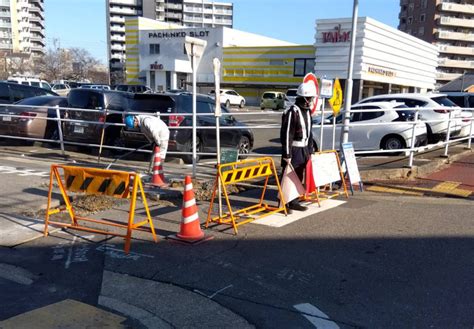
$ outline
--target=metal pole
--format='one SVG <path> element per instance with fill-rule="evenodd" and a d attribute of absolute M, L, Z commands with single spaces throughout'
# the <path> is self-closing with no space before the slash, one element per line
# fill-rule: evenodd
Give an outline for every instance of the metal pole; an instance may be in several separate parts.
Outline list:
<path fill-rule="evenodd" d="M 215 83 L 215 108 L 216 130 L 216 134 L 217 168 L 219 172 L 220 165 L 221 161 L 220 138 L 220 119 L 221 115 L 220 100 L 220 62 L 218 58 L 214 58 L 213 63 L 214 67 Z M 222 200 L 221 193 L 222 195 L 221 186 L 221 178 L 219 173 L 217 174 L 218 184 L 218 203 L 219 217 L 222 218 Z"/>
<path fill-rule="evenodd" d="M 323 134 L 324 124 L 325 104 L 325 100 L 326 99 L 322 98 L 322 110 L 321 114 L 320 131 L 320 147 L 319 151 L 323 151 Z"/>
<path fill-rule="evenodd" d="M 450 138 L 450 132 L 452 116 L 452 111 L 450 111 L 449 114 L 447 132 L 445 143 L 446 143 L 445 148 L 444 157 L 448 157 L 448 153 Z"/>
<path fill-rule="evenodd" d="M 412 138 L 410 148 L 409 164 L 408 165 L 409 168 L 412 168 L 413 164 L 414 156 L 415 138 L 415 135 L 416 127 L 418 123 L 419 114 L 419 110 L 417 107 L 415 114 L 415 116 L 412 131 Z"/>
<path fill-rule="evenodd" d="M 471 141 L 474 136 L 473 135 L 473 129 L 474 121 L 474 117 L 472 117 L 471 116 L 470 128 L 468 141 L 467 148 L 470 149 L 471 149 Z M 471 110 L 471 114 L 474 116 L 474 111 Z"/>
<path fill-rule="evenodd" d="M 56 116 L 58 128 L 58 134 L 60 142 L 60 146 L 62 155 L 65 156 L 64 144 L 63 137 L 61 121 L 59 106 L 58 104 L 56 107 Z"/>
<path fill-rule="evenodd" d="M 336 127 L 336 116 L 333 112 L 332 129 L 332 149 L 335 150 L 335 143 Z"/>
<path fill-rule="evenodd" d="M 357 28 L 358 4 L 358 0 L 354 0 L 353 9 L 352 24 L 351 39 L 349 55 L 348 71 L 348 75 L 345 88 L 346 97 L 345 102 L 344 108 L 345 112 L 342 133 L 342 143 L 348 143 L 349 126 L 350 116 L 350 112 L 352 100 L 352 93 L 353 85 L 352 76 L 354 57 L 354 52 Z"/>
<path fill-rule="evenodd" d="M 192 110 L 192 146 L 193 144 L 192 153 L 192 163 L 193 167 L 192 170 L 192 174 L 193 178 L 196 178 L 196 164 L 197 160 L 196 147 L 197 134 L 196 129 L 197 120 L 196 115 L 196 58 L 194 49 L 195 45 L 191 44 L 192 67 Z"/>

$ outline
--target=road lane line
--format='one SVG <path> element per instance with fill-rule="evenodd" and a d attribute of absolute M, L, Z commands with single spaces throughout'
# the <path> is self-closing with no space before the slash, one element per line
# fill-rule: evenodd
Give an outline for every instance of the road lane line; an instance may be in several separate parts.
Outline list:
<path fill-rule="evenodd" d="M 316 307 L 309 303 L 304 303 L 300 304 L 297 304 L 293 306 L 296 309 L 301 312 L 304 317 L 313 324 L 316 328 L 321 329 L 338 329 L 340 328 L 335 322 L 331 321 L 327 315 Z"/>

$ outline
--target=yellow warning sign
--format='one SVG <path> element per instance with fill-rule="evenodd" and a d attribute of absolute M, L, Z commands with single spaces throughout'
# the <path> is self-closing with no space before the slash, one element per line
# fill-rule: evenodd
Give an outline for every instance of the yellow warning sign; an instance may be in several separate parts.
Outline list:
<path fill-rule="evenodd" d="M 328 101 L 332 108 L 334 115 L 337 115 L 340 111 L 340 109 L 342 105 L 343 98 L 343 94 L 341 86 L 339 81 L 336 77 L 333 88 L 333 95 Z"/>
<path fill-rule="evenodd" d="M 122 171 L 115 171 L 92 168 L 69 166 L 63 166 L 65 181 L 65 187 L 67 191 L 74 192 L 82 192 L 88 194 L 113 196 L 119 198 L 126 198 L 129 196 L 130 184 L 130 174 Z"/>

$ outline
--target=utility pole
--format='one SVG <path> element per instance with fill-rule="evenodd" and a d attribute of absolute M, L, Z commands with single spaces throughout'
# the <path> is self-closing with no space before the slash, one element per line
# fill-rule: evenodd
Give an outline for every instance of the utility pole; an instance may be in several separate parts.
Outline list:
<path fill-rule="evenodd" d="M 352 77 L 354 57 L 354 52 L 356 36 L 357 28 L 358 4 L 358 0 L 354 0 L 353 9 L 352 23 L 351 40 L 349 53 L 348 74 L 346 82 L 345 95 L 344 114 L 344 118 L 342 134 L 342 143 L 348 143 L 349 128 L 350 116 L 350 112 L 352 100 L 352 96 L 353 82 Z"/>

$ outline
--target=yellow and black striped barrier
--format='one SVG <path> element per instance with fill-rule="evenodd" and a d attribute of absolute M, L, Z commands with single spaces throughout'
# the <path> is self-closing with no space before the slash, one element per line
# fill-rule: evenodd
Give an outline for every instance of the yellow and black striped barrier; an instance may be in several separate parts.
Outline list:
<path fill-rule="evenodd" d="M 274 177 L 277 185 L 279 199 L 284 201 L 281 188 L 273 160 L 269 157 L 251 159 L 218 165 L 216 179 L 213 188 L 213 192 L 206 222 L 206 229 L 212 221 L 219 224 L 228 224 L 232 226 L 236 235 L 238 231 L 237 227 L 244 224 L 252 221 L 275 213 L 282 212 L 286 213 L 286 209 L 283 202 L 276 206 L 272 206 L 264 202 L 266 192 L 268 183 L 270 177 Z M 262 189 L 262 192 L 258 203 L 242 209 L 234 210 L 229 199 L 227 188 L 230 185 L 258 179 L 265 179 Z M 221 186 L 228 211 L 212 218 L 212 213 L 213 205 L 219 189 L 219 185 Z"/>
<path fill-rule="evenodd" d="M 44 236 L 48 236 L 48 226 L 52 225 L 97 233 L 125 237 L 125 243 L 124 249 L 127 254 L 130 249 L 132 230 L 140 230 L 150 232 L 153 236 L 155 243 L 157 239 L 154 228 L 140 176 L 134 173 L 85 167 L 58 165 L 51 165 L 49 188 L 44 231 Z M 92 195 L 102 195 L 125 199 L 130 199 L 130 205 L 128 219 L 128 223 L 119 223 L 108 220 L 100 220 L 77 216 L 72 206 L 68 192 L 75 193 L 80 193 Z M 65 203 L 67 211 L 71 219 L 70 223 L 51 221 L 49 216 L 59 212 L 59 209 L 51 209 L 51 202 L 53 183 L 55 179 L 58 184 L 61 195 Z M 127 229 L 126 234 L 118 234 L 103 230 L 89 227 L 80 224 L 80 221 L 90 222 Z M 146 211 L 147 218 L 141 222 L 135 223 L 135 214 L 137 194 L 140 190 L 142 201 Z M 149 227 L 141 228 L 148 223 Z"/>

